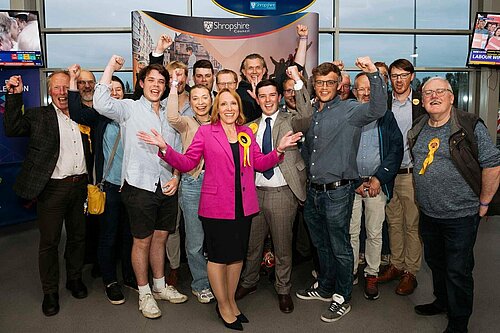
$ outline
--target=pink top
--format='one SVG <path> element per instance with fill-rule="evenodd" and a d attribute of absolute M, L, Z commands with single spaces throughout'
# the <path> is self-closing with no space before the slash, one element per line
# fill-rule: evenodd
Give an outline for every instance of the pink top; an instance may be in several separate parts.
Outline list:
<path fill-rule="evenodd" d="M 217 124 L 201 126 L 196 133 L 191 144 L 183 155 L 168 147 L 164 156 L 160 151 L 159 156 L 173 167 L 182 172 L 187 172 L 197 166 L 203 156 L 205 163 L 205 175 L 203 180 L 198 213 L 202 217 L 221 219 L 235 219 L 235 170 L 233 157 L 229 142 L 220 122 L 215 123 Z M 241 185 L 244 215 L 248 216 L 259 212 L 259 208 L 254 177 L 255 170 L 262 172 L 272 167 L 282 160 L 285 156 L 277 154 L 276 150 L 264 155 L 261 151 L 252 132 L 248 127 L 236 125 L 237 133 L 243 132 L 247 133 L 251 139 L 249 151 L 250 166 L 243 166 L 243 146 L 239 146 L 240 155 Z"/>

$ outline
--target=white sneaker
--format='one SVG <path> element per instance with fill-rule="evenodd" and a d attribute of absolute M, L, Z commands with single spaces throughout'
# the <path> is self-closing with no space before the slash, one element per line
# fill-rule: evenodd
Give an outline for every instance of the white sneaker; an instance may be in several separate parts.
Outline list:
<path fill-rule="evenodd" d="M 164 300 L 177 304 L 186 302 L 188 298 L 187 296 L 181 293 L 174 287 L 170 285 L 167 285 L 163 290 L 157 291 L 153 290 L 153 295 L 155 299 Z"/>
<path fill-rule="evenodd" d="M 141 297 L 140 295 L 139 300 L 139 309 L 146 318 L 150 318 L 152 319 L 157 318 L 161 316 L 161 311 L 158 307 L 156 302 L 152 295 L 148 293 Z"/>
<path fill-rule="evenodd" d="M 215 298 L 210 288 L 209 288 L 198 291 L 192 290 L 193 295 L 195 295 L 200 303 L 201 303 L 205 304 L 210 303 L 215 300 Z"/>

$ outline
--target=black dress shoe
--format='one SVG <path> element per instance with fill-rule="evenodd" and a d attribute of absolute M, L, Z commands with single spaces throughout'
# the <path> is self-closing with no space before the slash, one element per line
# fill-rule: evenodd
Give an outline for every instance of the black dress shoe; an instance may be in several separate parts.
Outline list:
<path fill-rule="evenodd" d="M 78 299 L 82 299 L 87 297 L 88 293 L 87 289 L 80 277 L 80 279 L 72 280 L 68 280 L 66 284 L 66 288 L 71 291 L 72 296 Z"/>
<path fill-rule="evenodd" d="M 242 313 L 240 313 L 240 314 L 236 316 L 237 320 L 238 320 L 242 323 L 249 323 L 249 321 L 247 317 Z"/>
<path fill-rule="evenodd" d="M 236 291 L 235 294 L 235 300 L 239 300 L 243 298 L 248 295 L 256 292 L 257 286 L 252 286 L 254 287 L 247 288 L 240 286 L 238 286 Z"/>
<path fill-rule="evenodd" d="M 418 305 L 414 307 L 415 312 L 420 315 L 427 316 L 432 316 L 444 313 L 446 313 L 446 309 L 441 307 L 437 305 L 433 302 L 428 304 Z"/>
<path fill-rule="evenodd" d="M 292 299 L 289 294 L 278 294 L 279 303 L 279 307 L 282 312 L 285 313 L 289 313 L 293 312 L 294 308 L 293 300 Z"/>
<path fill-rule="evenodd" d="M 216 304 L 216 312 L 218 316 L 222 321 L 225 327 L 229 328 L 230 329 L 242 331 L 243 329 L 242 323 L 240 322 L 238 318 L 233 322 L 231 323 L 226 322 L 222 316 L 218 307 L 218 304 Z"/>
<path fill-rule="evenodd" d="M 45 316 L 51 316 L 55 315 L 59 312 L 59 308 L 60 310 L 58 299 L 59 301 L 59 297 L 58 293 L 51 293 L 49 294 L 44 294 L 44 297 L 42 305 L 42 310 Z"/>

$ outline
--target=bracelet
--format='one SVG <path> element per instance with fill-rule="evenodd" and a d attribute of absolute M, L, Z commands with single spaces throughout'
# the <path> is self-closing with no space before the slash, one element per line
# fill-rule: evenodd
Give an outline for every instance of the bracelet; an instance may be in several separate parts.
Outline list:
<path fill-rule="evenodd" d="M 177 87 L 179 83 L 177 80 L 173 80 L 172 82 L 172 86 L 175 87 Z"/>
<path fill-rule="evenodd" d="M 178 176 L 175 174 L 173 174 L 171 178 L 172 179 L 178 179 Z"/>
<path fill-rule="evenodd" d="M 285 152 L 284 151 L 280 151 L 277 147 L 276 150 L 279 154 L 284 154 Z"/>
<path fill-rule="evenodd" d="M 304 40 L 305 39 L 306 40 L 309 38 L 306 36 L 300 36 L 299 39 Z"/>
<path fill-rule="evenodd" d="M 487 207 L 489 206 L 489 203 L 485 203 L 480 201 L 480 206 Z"/>

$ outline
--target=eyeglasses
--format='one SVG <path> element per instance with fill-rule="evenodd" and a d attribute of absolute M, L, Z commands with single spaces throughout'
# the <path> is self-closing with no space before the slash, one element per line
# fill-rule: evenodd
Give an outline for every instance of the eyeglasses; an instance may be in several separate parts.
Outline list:
<path fill-rule="evenodd" d="M 95 85 L 95 81 L 91 80 L 79 80 L 78 79 L 77 84 L 82 85 Z"/>
<path fill-rule="evenodd" d="M 362 94 L 370 94 L 370 90 L 371 92 L 370 88 L 353 88 L 353 91 L 355 91 Z"/>
<path fill-rule="evenodd" d="M 435 92 L 436 96 L 441 97 L 447 92 L 453 93 L 452 92 L 452 90 L 443 88 L 438 88 L 440 89 L 433 90 L 429 89 L 422 92 L 423 96 L 428 97 L 432 96 Z"/>
<path fill-rule="evenodd" d="M 402 79 L 404 80 L 408 78 L 413 73 L 403 73 L 399 74 L 392 74 L 391 73 L 390 78 L 394 80 L 398 79 Z"/>
<path fill-rule="evenodd" d="M 284 91 L 284 95 L 289 95 L 287 96 L 294 95 L 295 95 L 295 91 L 292 89 L 287 89 L 285 90 Z"/>
<path fill-rule="evenodd" d="M 344 90 L 348 90 L 352 87 L 350 85 L 346 84 L 342 85 L 341 84 L 341 88 Z"/>
<path fill-rule="evenodd" d="M 333 87 L 334 85 L 339 83 L 339 81 L 337 80 L 329 80 L 325 81 L 321 80 L 316 80 L 314 83 L 315 87 L 322 87 L 326 84 L 327 87 Z"/>
<path fill-rule="evenodd" d="M 236 85 L 236 82 L 220 82 L 216 84 L 218 85 L 216 86 L 223 87 L 231 87 Z"/>

